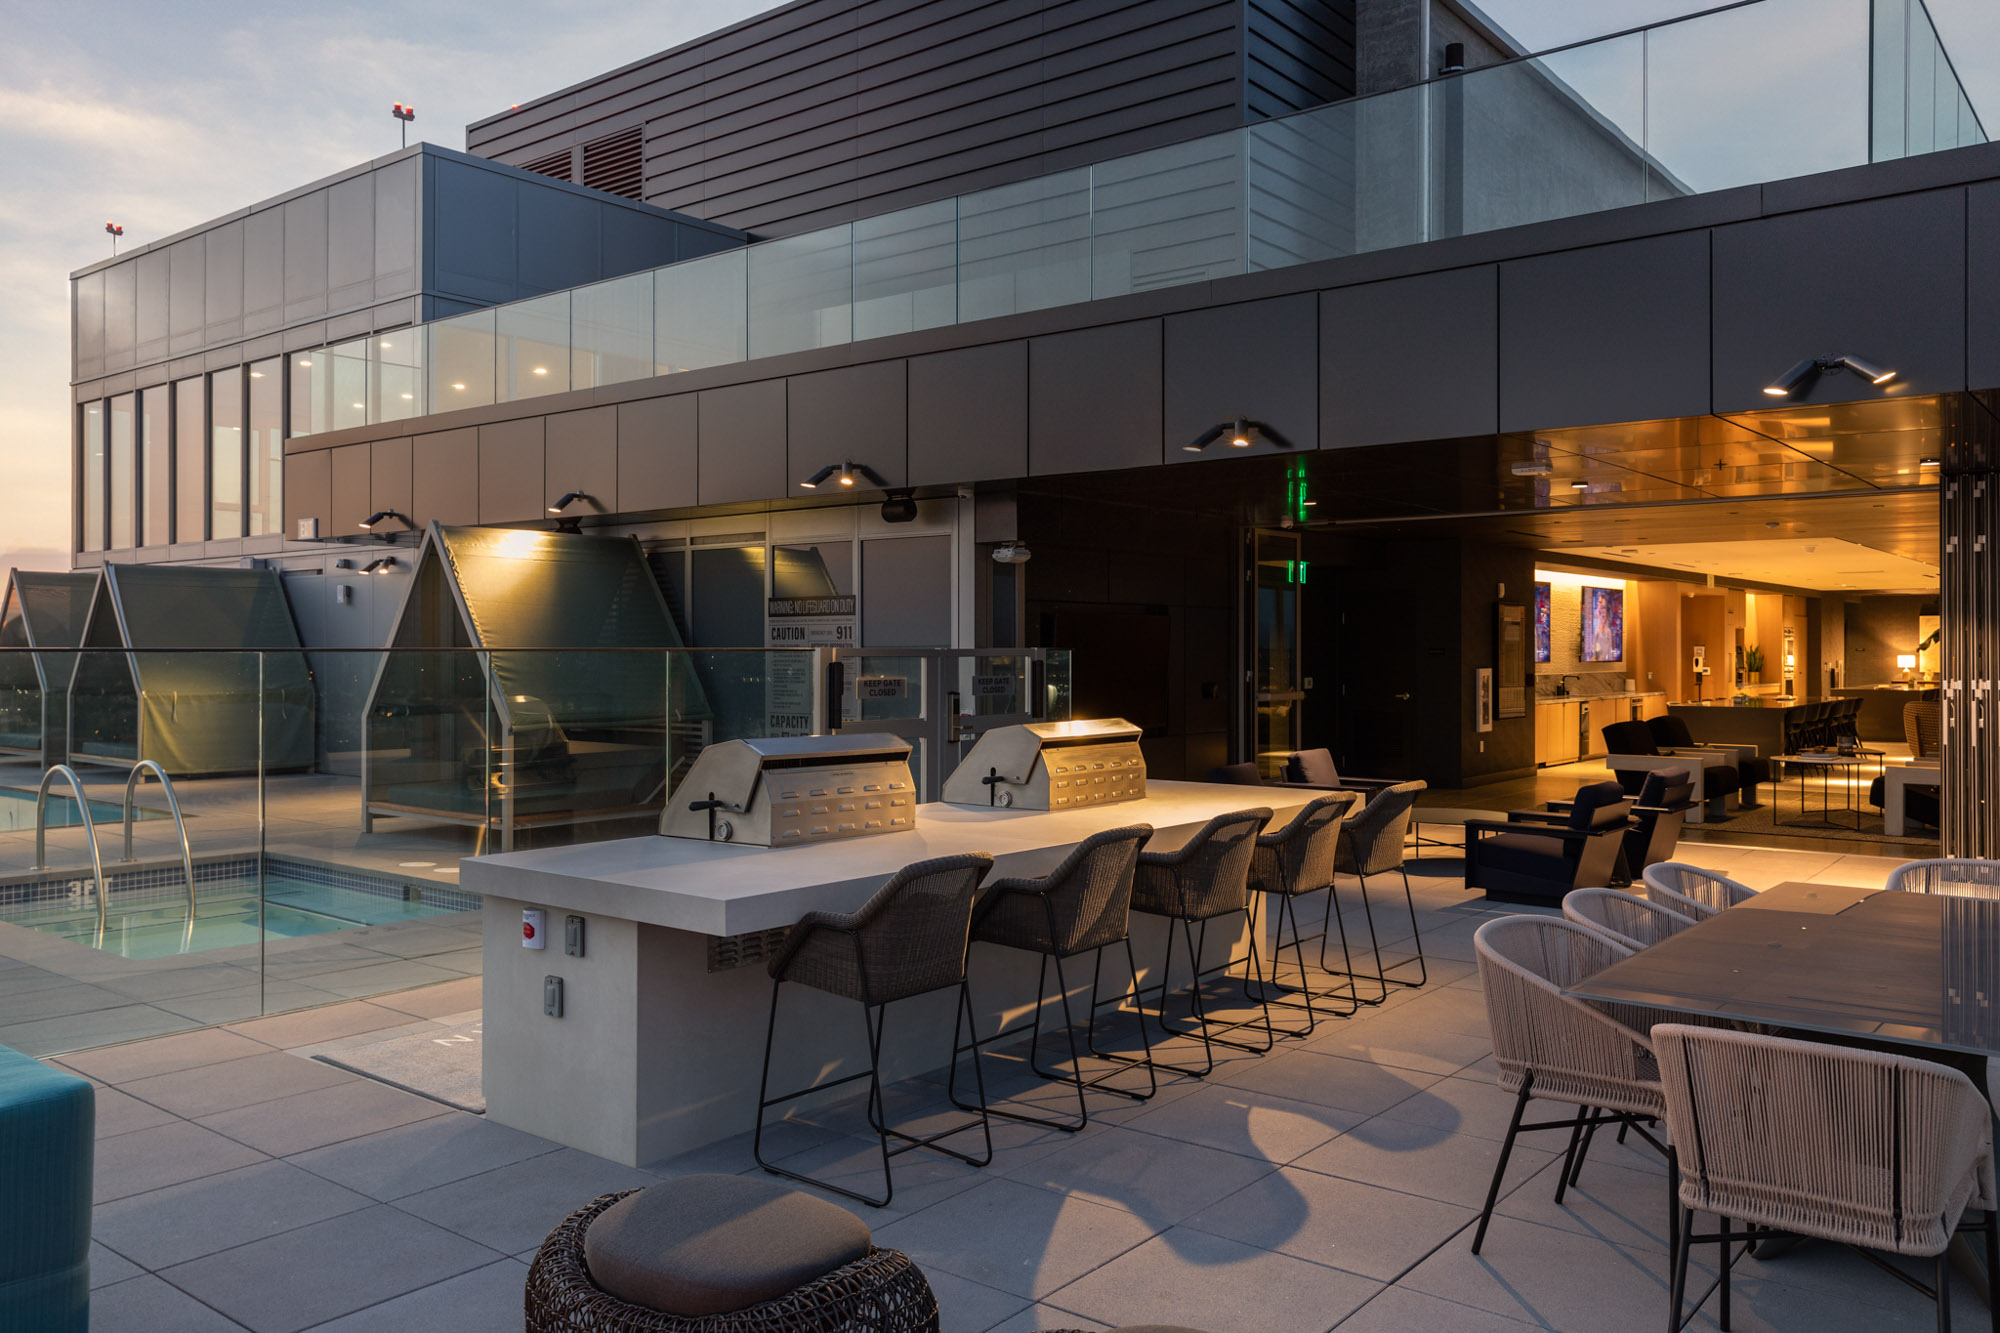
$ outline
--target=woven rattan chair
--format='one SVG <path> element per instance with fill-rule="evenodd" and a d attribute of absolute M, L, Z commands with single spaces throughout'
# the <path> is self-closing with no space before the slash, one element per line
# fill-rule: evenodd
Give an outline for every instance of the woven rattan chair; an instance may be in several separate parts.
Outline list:
<path fill-rule="evenodd" d="M 1700 921 L 1754 898 L 1756 891 L 1726 876 L 1687 863 L 1667 861 L 1646 868 L 1642 876 L 1646 898 L 1696 921 Z"/>
<path fill-rule="evenodd" d="M 1562 909 L 1565 919 L 1600 933 L 1626 949 L 1638 952 L 1696 924 L 1693 919 L 1658 904 L 1623 891 L 1604 888 L 1584 888 L 1571 891 L 1563 900 Z"/>
<path fill-rule="evenodd" d="M 773 987 L 752 1153 L 767 1172 L 832 1190 L 873 1206 L 886 1206 L 893 1194 L 890 1158 L 915 1148 L 928 1148 L 977 1167 L 992 1161 L 991 1136 L 978 1050 L 973 1049 L 973 1066 L 979 1097 L 979 1117 L 918 1138 L 887 1126 L 880 1077 L 882 1030 L 889 1004 L 952 986 L 958 989 L 958 1007 L 968 1019 L 973 1014 L 966 974 L 970 916 L 980 883 L 993 864 L 991 855 L 968 853 L 917 862 L 903 867 L 855 913 L 810 912 L 792 927 L 783 949 L 768 964 Z M 868 1115 L 880 1143 L 885 1192 L 877 1199 L 773 1165 L 761 1156 L 765 1110 L 860 1079 L 869 1080 Z M 769 1095 L 771 1053 L 776 1033 L 779 993 L 788 981 L 860 1003 L 869 1050 L 868 1069 L 778 1096 Z M 943 1145 L 941 1140 L 975 1128 L 985 1135 L 985 1153 L 978 1158 Z"/>
<path fill-rule="evenodd" d="M 1887 890 L 1991 899 L 2000 899 L 2000 861 L 1959 858 L 1917 860 L 1905 863 L 1891 872 L 1885 886 Z"/>
<path fill-rule="evenodd" d="M 1620 1123 L 1666 1151 L 1640 1121 L 1662 1115 L 1661 1093 L 1647 1035 L 1656 1011 L 1624 1006 L 1595 1005 L 1564 995 L 1562 991 L 1632 953 L 1591 928 L 1543 916 L 1513 916 L 1487 922 L 1474 935 L 1475 952 L 1502 1086 L 1517 1097 L 1472 1245 L 1473 1254 L 1480 1250 L 1518 1133 L 1567 1128 L 1571 1136 L 1554 1195 L 1559 1204 L 1577 1175 L 1588 1146 L 1581 1136 L 1602 1123 Z M 1575 1118 L 1523 1124 L 1524 1111 L 1535 1097 L 1580 1107 Z"/>
<path fill-rule="evenodd" d="M 1969 1078 L 1954 1069 L 1907 1056 L 1757 1034 L 1663 1022 L 1652 1033 L 1664 1096 L 1678 1217 L 1670 1293 L 1673 1328 L 1681 1325 L 1692 1245 L 1711 1242 L 1719 1245 L 1720 1322 L 1729 1327 L 1729 1274 L 1734 1245 L 1774 1232 L 1846 1243 L 1938 1301 L 1938 1327 L 1951 1328 L 1945 1250 L 1967 1210 L 1984 1211 L 1984 1223 L 1962 1229 L 1984 1231 L 1988 1272 L 2000 1272 L 1990 1107 Z M 1924 1285 L 1868 1252 L 1935 1259 L 1934 1285 Z M 1720 1225 L 1713 1235 L 1692 1234 L 1694 1212 L 1716 1214 Z M 2000 1331 L 2000 1301 L 1995 1301 L 1991 1327 Z"/>
<path fill-rule="evenodd" d="M 1282 828 L 1258 834 L 1251 870 L 1251 937 L 1254 949 L 1261 905 L 1268 900 L 1274 912 L 1270 1003 L 1306 1012 L 1304 1026 L 1280 1030 L 1280 1035 L 1305 1037 L 1313 1033 L 1317 1019 L 1315 1001 L 1343 1006 L 1334 1015 L 1346 1018 L 1358 1010 L 1359 1004 L 1352 978 L 1339 987 L 1315 989 L 1310 985 L 1303 950 L 1304 943 L 1319 936 L 1301 936 L 1294 903 L 1299 896 L 1325 889 L 1332 895 L 1342 820 L 1362 798 L 1353 791 L 1336 791 L 1312 800 Z M 1285 948 L 1291 948 L 1300 979 L 1296 989 L 1282 989 L 1281 971 Z M 1344 926 L 1341 922 L 1343 957 L 1349 958 Z"/>
<path fill-rule="evenodd" d="M 1122 944 L 1127 956 L 1135 1011 L 1137 1007 L 1138 972 L 1129 937 L 1129 916 L 1137 859 L 1153 827 L 1141 824 L 1096 833 L 1073 849 L 1055 869 L 1041 878 L 1002 878 L 989 885 L 974 914 L 972 940 L 1041 955 L 1033 1023 L 1001 1028 L 983 1039 L 973 1032 L 973 1044 L 987 1046 L 1032 1026 L 1029 1066 L 1044 1079 L 1074 1086 L 1078 1110 L 1074 1122 L 992 1107 L 990 1114 L 1069 1132 L 1080 1131 L 1089 1121 L 1086 1091 L 1093 1088 L 1136 1101 L 1146 1101 L 1158 1090 L 1143 1018 L 1138 1026 L 1144 1055 L 1134 1058 L 1098 1050 L 1095 1017 L 1102 1004 L 1123 1002 L 1124 994 L 1105 1001 L 1100 994 L 1103 949 Z M 1096 955 L 1090 994 L 1087 1044 L 1092 1056 L 1114 1062 L 1114 1069 L 1086 1079 L 1076 1036 L 1063 960 L 1087 952 Z M 1070 1073 L 1041 1068 L 1039 1047 L 1050 966 L 1054 967 L 1070 1057 Z M 1148 1085 L 1144 1092 L 1104 1085 L 1106 1080 L 1129 1066 L 1144 1066 Z M 958 1034 L 955 1029 L 951 1087 L 953 1100 L 963 1109 L 976 1110 L 959 1099 L 956 1088 Z"/>
<path fill-rule="evenodd" d="M 1259 1000 L 1265 1037 L 1262 1045 L 1227 1039 L 1220 1034 L 1254 1024 L 1256 1019 L 1221 1025 L 1210 1022 L 1201 997 L 1204 976 L 1233 969 L 1234 959 L 1204 969 L 1206 934 L 1209 921 L 1241 911 L 1248 921 L 1248 879 L 1258 831 L 1272 817 L 1270 808 L 1256 808 L 1216 815 L 1176 852 L 1140 852 L 1132 904 L 1133 910 L 1168 918 L 1167 940 L 1158 987 L 1160 998 L 1155 1020 L 1166 1037 L 1200 1035 L 1205 1059 L 1201 1067 L 1155 1063 L 1200 1078 L 1213 1071 L 1216 1044 L 1261 1054 L 1275 1042 L 1268 1003 Z M 1172 1029 L 1167 1022 L 1167 1004 L 1171 986 L 1176 924 L 1187 948 L 1191 973 L 1189 992 L 1193 1031 Z M 1247 959 L 1261 991 L 1261 965 L 1253 947 Z"/>
<path fill-rule="evenodd" d="M 864 1257 L 824 1274 L 784 1296 L 725 1313 L 695 1316 L 674 1314 L 629 1303 L 595 1286 L 585 1260 L 585 1237 L 592 1221 L 635 1190 L 603 1195 L 559 1224 L 544 1242 L 529 1269 L 525 1286 L 525 1333 L 789 1333 L 804 1329 L 851 1330 L 855 1333 L 938 1333 L 938 1302 L 921 1270 L 900 1250 L 874 1248 Z"/>
<path fill-rule="evenodd" d="M 1320 967 L 1351 982 L 1372 981 L 1376 992 L 1372 997 L 1356 995 L 1361 1004 L 1380 1005 L 1387 997 L 1391 985 L 1416 988 L 1427 982 L 1427 967 L 1405 864 L 1406 840 L 1415 800 L 1428 784 L 1418 780 L 1387 786 L 1371 794 L 1363 807 L 1343 820 L 1336 858 L 1336 871 L 1354 876 L 1358 880 L 1375 968 L 1374 973 L 1355 973 L 1351 964 L 1335 969 L 1328 954 L 1328 933 L 1339 910 L 1337 889 L 1330 891 L 1321 935 Z M 1415 951 L 1411 956 L 1384 964 L 1368 889 L 1368 877 L 1393 871 L 1402 877 Z M 1413 963 L 1419 971 L 1415 980 L 1388 975 Z M 1343 923 L 1341 934 L 1345 954 L 1346 938 Z"/>

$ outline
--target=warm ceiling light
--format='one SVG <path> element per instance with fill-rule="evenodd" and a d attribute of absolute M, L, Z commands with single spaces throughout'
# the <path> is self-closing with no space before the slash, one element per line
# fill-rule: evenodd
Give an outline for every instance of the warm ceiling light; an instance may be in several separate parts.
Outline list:
<path fill-rule="evenodd" d="M 1571 488 L 1575 490 L 1587 490 L 1590 483 L 1585 480 L 1576 480 L 1571 483 Z"/>
<path fill-rule="evenodd" d="M 1246 419 L 1238 417 L 1230 433 L 1230 443 L 1233 447 L 1246 448 L 1251 445 L 1250 429 Z"/>
<path fill-rule="evenodd" d="M 546 375 L 548 372 L 547 367 L 533 367 L 533 373 L 537 375 Z"/>
<path fill-rule="evenodd" d="M 312 362 L 310 358 L 302 357 L 297 360 L 297 366 L 304 368 L 311 368 Z"/>
<path fill-rule="evenodd" d="M 406 400 L 413 400 L 413 393 L 405 392 L 400 395 L 401 399 Z"/>
<path fill-rule="evenodd" d="M 249 373 L 251 378 L 264 378 L 264 372 L 257 370 L 253 370 Z"/>
<path fill-rule="evenodd" d="M 799 483 L 802 488 L 815 489 L 828 478 L 837 476 L 839 485 L 850 488 L 856 485 L 857 477 L 866 480 L 878 489 L 887 490 L 889 485 L 886 480 L 866 465 L 847 460 L 825 466 L 808 478 Z"/>
<path fill-rule="evenodd" d="M 463 383 L 454 383 L 451 387 L 457 391 L 464 391 L 467 386 Z"/>
<path fill-rule="evenodd" d="M 1937 468 L 1941 466 L 1941 459 L 1934 457 L 1927 457 L 1920 460 L 1919 465 L 1920 468 Z"/>
<path fill-rule="evenodd" d="M 387 349 L 392 348 L 392 344 L 389 340 L 383 339 L 385 340 L 380 340 L 378 344 L 380 348 Z"/>
<path fill-rule="evenodd" d="M 1547 460 L 1537 459 L 1538 460 L 1517 461 L 1511 464 L 1510 469 L 1514 476 L 1537 477 L 1553 475 L 1553 463 Z"/>
<path fill-rule="evenodd" d="M 1279 447 L 1290 447 L 1290 441 L 1265 423 L 1241 416 L 1212 427 L 1193 441 L 1182 446 L 1185 452 L 1199 453 L 1218 440 L 1226 438 L 1232 447 L 1249 448 L 1259 437 Z"/>

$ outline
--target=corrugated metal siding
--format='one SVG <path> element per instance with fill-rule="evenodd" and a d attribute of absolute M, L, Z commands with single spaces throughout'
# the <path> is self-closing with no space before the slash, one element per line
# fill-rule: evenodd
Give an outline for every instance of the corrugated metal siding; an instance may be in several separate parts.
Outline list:
<path fill-rule="evenodd" d="M 643 126 L 645 200 L 766 235 L 789 234 L 1231 128 L 1319 95 L 1340 96 L 1352 80 L 1352 0 L 803 0 L 467 129 L 469 151 L 520 164 Z M 1262 53 L 1246 63 L 1245 44 Z"/>

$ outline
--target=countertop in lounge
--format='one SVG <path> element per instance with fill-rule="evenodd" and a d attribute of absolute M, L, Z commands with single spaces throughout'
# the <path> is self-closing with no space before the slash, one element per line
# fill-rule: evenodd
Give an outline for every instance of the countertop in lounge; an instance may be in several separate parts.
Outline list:
<path fill-rule="evenodd" d="M 899 867 L 924 858 L 974 851 L 994 854 L 997 874 L 1033 876 L 1054 867 L 1074 844 L 1104 829 L 1145 822 L 1158 829 L 1150 849 L 1175 848 L 1212 816 L 1237 809 L 1267 807 L 1285 819 L 1318 794 L 1310 790 L 1153 780 L 1143 800 L 1062 811 L 992 810 L 935 803 L 919 806 L 914 830 L 800 847 L 768 848 L 652 836 L 485 856 L 462 861 L 461 886 L 474 892 L 707 934 L 733 935 L 790 925 L 808 910 L 854 910 Z"/>

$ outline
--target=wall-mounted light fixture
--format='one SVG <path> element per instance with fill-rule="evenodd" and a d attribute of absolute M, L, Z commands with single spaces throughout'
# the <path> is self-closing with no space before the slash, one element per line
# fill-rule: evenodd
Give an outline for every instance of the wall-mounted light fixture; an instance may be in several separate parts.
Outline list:
<path fill-rule="evenodd" d="M 918 508 L 913 488 L 893 488 L 888 491 L 880 511 L 883 522 L 893 524 L 913 522 L 917 516 Z"/>
<path fill-rule="evenodd" d="M 563 494 L 546 507 L 549 514 L 560 514 L 572 505 L 582 501 L 591 501 L 594 506 L 596 502 L 595 497 L 580 490 L 571 490 Z"/>
<path fill-rule="evenodd" d="M 1182 446 L 1185 452 L 1199 453 L 1215 442 L 1226 439 L 1230 446 L 1236 448 L 1248 448 L 1261 439 L 1281 448 L 1291 448 L 1291 442 L 1267 424 L 1240 416 L 1216 426 L 1205 432 L 1194 441 Z"/>
<path fill-rule="evenodd" d="M 390 573 L 400 567 L 400 562 L 394 556 L 386 556 L 377 559 L 362 567 L 360 573 L 364 575 L 374 575 Z"/>
<path fill-rule="evenodd" d="M 1879 387 L 1896 380 L 1898 373 L 1861 358 L 1843 355 L 1834 357 L 1805 359 L 1797 363 L 1764 388 L 1763 393 L 1774 398 L 1792 398 L 1802 389 L 1810 386 L 1822 374 L 1841 372 L 1852 373 Z"/>
<path fill-rule="evenodd" d="M 889 486 L 885 479 L 866 465 L 847 460 L 824 467 L 807 479 L 798 484 L 804 489 L 815 489 L 830 478 L 836 479 L 838 485 L 845 488 L 853 488 L 859 479 L 868 481 L 877 489 L 888 490 Z"/>
<path fill-rule="evenodd" d="M 387 509 L 371 514 L 358 525 L 364 531 L 372 531 L 378 526 L 392 519 L 400 522 L 405 530 L 414 531 L 416 525 L 405 515 L 392 509 Z M 385 536 L 390 534 L 377 534 Z"/>
<path fill-rule="evenodd" d="M 337 570 L 347 570 L 355 568 L 352 559 L 340 558 L 335 561 L 333 567 Z"/>
<path fill-rule="evenodd" d="M 992 553 L 992 559 L 997 563 L 1013 565 L 1024 564 L 1032 558 L 1032 553 L 1026 545 L 1017 541 L 1012 540 L 1001 543 Z"/>

